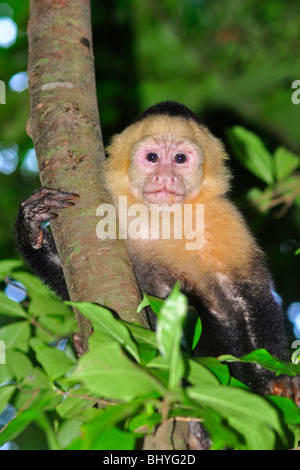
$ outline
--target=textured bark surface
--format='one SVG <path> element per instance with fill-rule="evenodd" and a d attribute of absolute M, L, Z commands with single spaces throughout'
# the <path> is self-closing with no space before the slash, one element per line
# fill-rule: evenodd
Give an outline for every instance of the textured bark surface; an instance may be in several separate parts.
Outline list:
<path fill-rule="evenodd" d="M 75 207 L 61 211 L 58 218 L 50 223 L 62 264 L 71 299 L 75 301 L 89 301 L 98 303 L 116 311 L 124 321 L 146 322 L 135 312 L 140 300 L 138 288 L 124 243 L 117 240 L 99 240 L 96 235 L 96 229 L 99 219 L 96 215 L 96 208 L 103 203 L 110 202 L 102 183 L 102 163 L 105 157 L 103 147 L 96 95 L 89 0 L 31 0 L 30 21 L 28 26 L 29 54 L 28 74 L 31 105 L 31 114 L 27 127 L 27 132 L 34 141 L 39 167 L 41 182 L 43 186 L 79 194 L 80 198 Z M 161 439 L 160 430 L 157 436 L 147 437 L 144 449 L 186 448 L 182 426 L 175 430 L 173 425 L 163 431 L 166 439 Z M 90 324 L 79 312 L 75 311 L 76 317 L 85 350 L 90 332 Z"/>
<path fill-rule="evenodd" d="M 33 139 L 37 155 L 42 186 L 78 193 L 80 198 L 75 207 L 63 210 L 51 225 L 62 264 L 70 295 L 73 301 L 92 301 L 113 309 L 126 321 L 142 321 L 135 312 L 139 301 L 139 292 L 124 243 L 116 240 L 98 240 L 96 233 L 96 226 L 100 219 L 95 215 L 98 205 L 109 201 L 101 182 L 104 154 L 96 95 L 89 0 L 31 0 L 30 17 L 28 28 L 29 50 L 29 62 L 28 67 L 31 114 L 27 127 L 28 133 Z M 86 344 L 89 325 L 82 316 L 77 313 L 79 328 Z"/>

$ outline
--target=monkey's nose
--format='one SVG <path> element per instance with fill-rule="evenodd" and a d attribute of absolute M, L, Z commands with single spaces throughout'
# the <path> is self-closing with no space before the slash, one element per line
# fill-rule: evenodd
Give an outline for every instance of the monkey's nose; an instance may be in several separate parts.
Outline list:
<path fill-rule="evenodd" d="M 154 175 L 152 179 L 153 182 L 157 184 L 169 184 L 176 183 L 177 181 L 177 177 L 173 175 L 169 175 L 163 174 L 161 175 Z"/>

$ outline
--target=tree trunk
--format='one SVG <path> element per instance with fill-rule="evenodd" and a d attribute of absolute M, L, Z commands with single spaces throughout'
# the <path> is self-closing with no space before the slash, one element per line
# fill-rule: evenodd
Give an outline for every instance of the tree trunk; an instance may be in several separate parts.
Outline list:
<path fill-rule="evenodd" d="M 95 302 L 116 311 L 123 320 L 147 323 L 135 312 L 140 300 L 139 291 L 126 249 L 122 240 L 98 240 L 96 233 L 96 227 L 99 221 L 96 215 L 96 210 L 99 205 L 110 201 L 102 183 L 102 163 L 105 158 L 98 112 L 94 72 L 90 10 L 90 0 L 31 0 L 28 31 L 29 47 L 29 62 L 28 67 L 31 114 L 27 127 L 27 132 L 33 140 L 36 150 L 41 182 L 43 186 L 79 194 L 80 198 L 75 207 L 61 211 L 59 217 L 50 223 L 63 268 L 70 296 L 73 301 L 86 301 Z M 186 449 L 186 445 L 182 437 L 185 426 L 175 426 L 166 433 L 172 435 L 172 443 L 168 441 L 168 448 Z M 90 324 L 79 312 L 75 311 L 77 321 L 85 350 L 90 332 Z M 166 445 L 159 434 L 145 439 L 145 449 L 163 449 Z"/>
<path fill-rule="evenodd" d="M 102 184 L 102 163 L 105 158 L 98 112 L 94 72 L 90 10 L 90 0 L 31 0 L 28 31 L 29 47 L 29 62 L 28 67 L 31 114 L 27 127 L 27 131 L 34 141 L 39 167 L 42 186 L 78 193 L 80 198 L 75 207 L 61 211 L 58 218 L 51 225 L 63 268 L 71 299 L 75 301 L 92 301 L 115 310 L 123 320 L 142 322 L 136 312 L 139 301 L 139 292 L 124 243 L 119 240 L 98 240 L 96 233 L 96 227 L 99 219 L 96 215 L 96 210 L 99 205 L 110 201 Z M 85 347 L 90 327 L 89 323 L 77 311 L 76 316 Z"/>

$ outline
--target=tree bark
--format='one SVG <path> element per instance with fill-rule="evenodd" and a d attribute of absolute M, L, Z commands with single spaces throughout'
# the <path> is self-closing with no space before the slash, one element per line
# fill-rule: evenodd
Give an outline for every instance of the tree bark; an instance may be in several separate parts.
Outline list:
<path fill-rule="evenodd" d="M 90 0 L 30 0 L 30 19 L 28 27 L 29 51 L 29 62 L 28 67 L 31 113 L 26 130 L 34 141 L 42 186 L 78 193 L 80 197 L 75 208 L 63 209 L 55 221 L 51 222 L 51 226 L 63 268 L 70 296 L 73 301 L 92 301 L 115 310 L 123 320 L 142 322 L 136 311 L 139 300 L 139 291 L 124 243 L 119 240 L 98 240 L 96 233 L 96 227 L 99 219 L 96 215 L 96 208 L 103 203 L 110 202 L 102 183 L 102 163 L 105 159 L 98 110 L 95 84 L 90 11 Z M 76 315 L 80 333 L 86 346 L 90 328 L 90 324 L 77 311 Z"/>
<path fill-rule="evenodd" d="M 75 207 L 66 209 L 60 212 L 59 217 L 51 222 L 51 227 L 62 264 L 70 296 L 73 301 L 88 301 L 97 303 L 116 311 L 124 321 L 147 322 L 135 312 L 140 301 L 139 291 L 126 248 L 122 240 L 98 240 L 96 233 L 96 227 L 99 221 L 96 215 L 96 209 L 100 204 L 110 202 L 103 185 L 102 164 L 105 158 L 98 112 L 94 72 L 90 10 L 90 0 L 30 0 L 30 19 L 28 27 L 29 51 L 28 75 L 31 106 L 31 114 L 27 126 L 27 132 L 34 141 L 37 157 L 41 182 L 43 186 L 79 194 L 80 198 Z M 91 327 L 90 323 L 79 312 L 74 310 L 85 350 Z M 178 429 L 165 433 L 173 436 L 168 448 L 186 449 L 182 433 L 182 428 L 179 424 Z M 145 441 L 145 448 L 163 449 L 166 444 L 159 435 Z M 174 444 L 176 438 L 179 444 Z"/>

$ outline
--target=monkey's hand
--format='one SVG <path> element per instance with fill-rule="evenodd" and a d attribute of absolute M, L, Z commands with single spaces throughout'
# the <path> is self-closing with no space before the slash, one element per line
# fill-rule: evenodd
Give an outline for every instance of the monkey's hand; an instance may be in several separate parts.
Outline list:
<path fill-rule="evenodd" d="M 27 235 L 30 245 L 36 250 L 42 247 L 44 238 L 44 232 L 41 224 L 57 217 L 59 215 L 52 211 L 52 210 L 64 208 L 75 205 L 75 200 L 80 196 L 74 193 L 69 193 L 53 189 L 42 187 L 37 190 L 28 198 L 20 204 L 18 220 L 21 221 L 23 229 Z"/>
<path fill-rule="evenodd" d="M 283 376 L 269 383 L 269 387 L 270 394 L 287 397 L 292 399 L 300 409 L 300 375 L 292 377 L 288 376 Z"/>

